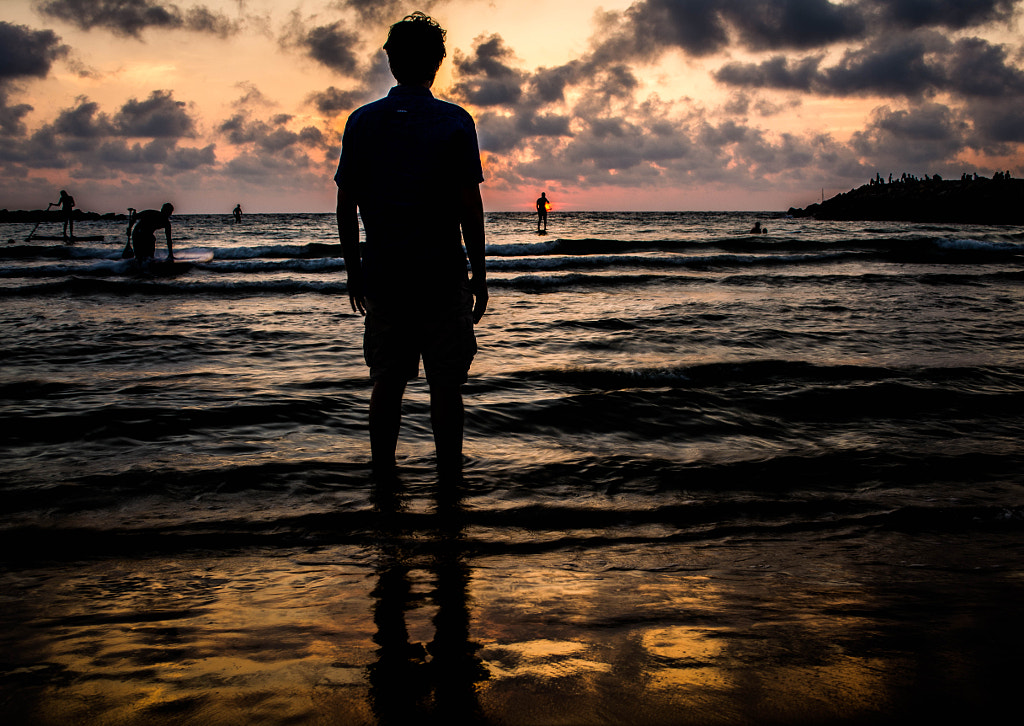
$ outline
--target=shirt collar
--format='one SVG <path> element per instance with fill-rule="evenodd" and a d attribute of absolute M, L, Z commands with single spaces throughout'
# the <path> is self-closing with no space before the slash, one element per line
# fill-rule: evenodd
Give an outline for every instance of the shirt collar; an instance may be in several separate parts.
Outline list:
<path fill-rule="evenodd" d="M 423 86 L 403 85 L 396 85 L 389 90 L 388 97 L 407 96 L 419 96 L 433 98 L 431 91 L 427 88 Z"/>

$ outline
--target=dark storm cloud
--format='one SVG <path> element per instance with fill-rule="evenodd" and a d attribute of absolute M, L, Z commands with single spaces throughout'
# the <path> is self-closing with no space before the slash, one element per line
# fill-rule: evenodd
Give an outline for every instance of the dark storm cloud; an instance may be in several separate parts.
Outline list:
<path fill-rule="evenodd" d="M 54 132 L 64 137 L 83 138 L 96 138 L 117 135 L 118 130 L 105 114 L 99 113 L 98 104 L 80 96 L 77 107 L 62 110 L 52 124 Z"/>
<path fill-rule="evenodd" d="M 964 38 L 956 42 L 944 62 L 950 88 L 964 96 L 985 97 L 1005 97 L 1024 94 L 1024 72 L 1010 64 L 1007 57 L 1007 49 L 978 38 Z"/>
<path fill-rule="evenodd" d="M 969 111 L 974 125 L 975 133 L 972 139 L 972 146 L 996 153 L 1006 153 L 1005 145 L 1024 143 L 1024 96 L 1013 99 L 985 99 L 973 104 Z"/>
<path fill-rule="evenodd" d="M 861 5 L 867 12 L 875 12 L 883 23 L 889 23 L 906 28 L 941 27 L 952 29 L 962 29 L 992 22 L 1010 20 L 1018 0 L 862 0 Z"/>
<path fill-rule="evenodd" d="M 181 29 L 213 34 L 224 37 L 240 31 L 241 24 L 232 20 L 201 5 L 190 7 L 183 12 L 177 5 L 149 0 L 41 0 L 35 6 L 42 14 L 70 23 L 84 30 L 102 28 L 122 36 L 139 38 L 146 29 Z"/>
<path fill-rule="evenodd" d="M 839 41 L 855 39 L 863 36 L 867 24 L 855 8 L 822 0 L 733 0 L 722 7 L 723 18 L 738 32 L 743 45 L 754 50 L 801 49 L 815 48 Z"/>
<path fill-rule="evenodd" d="M 732 43 L 751 51 L 793 50 L 811 50 L 842 42 L 849 43 L 891 34 L 892 30 L 943 29 L 959 30 L 1011 19 L 1022 0 L 863 0 L 844 4 L 828 0 L 639 0 L 621 13 L 604 13 L 599 19 L 600 30 L 593 52 L 594 59 L 653 59 L 667 50 L 677 49 L 693 56 L 705 56 L 728 49 Z"/>
<path fill-rule="evenodd" d="M 8 92 L 11 84 L 22 78 L 36 77 L 41 78 L 46 77 L 55 61 L 68 55 L 68 48 L 60 42 L 59 36 L 49 30 L 34 30 L 27 27 L 0 21 L 0 136 L 21 136 L 27 131 L 23 119 L 34 109 L 30 104 L 10 102 Z"/>
<path fill-rule="evenodd" d="M 941 104 L 927 103 L 909 110 L 893 110 L 887 107 L 876 109 L 867 128 L 854 134 L 851 145 L 858 153 L 892 167 L 934 164 L 938 160 L 950 159 L 965 148 L 965 141 L 969 128 L 967 123 L 956 110 Z"/>
<path fill-rule="evenodd" d="M 720 82 L 735 86 L 805 91 L 810 92 L 820 80 L 819 68 L 822 58 L 818 56 L 793 61 L 783 56 L 775 56 L 759 63 L 728 63 L 713 74 L 714 78 Z"/>
<path fill-rule="evenodd" d="M 0 21 L 0 83 L 10 79 L 30 76 L 46 77 L 54 61 L 67 55 L 67 46 L 61 44 L 59 36 L 49 30 L 34 30 L 24 26 Z"/>
<path fill-rule="evenodd" d="M 187 126 L 179 117 L 180 107 L 174 105 L 169 116 L 164 113 L 174 103 L 167 92 L 156 92 L 146 101 L 130 101 L 112 118 L 101 112 L 96 104 L 83 97 L 78 99 L 75 106 L 60 111 L 53 122 L 45 124 L 30 135 L 0 145 L 0 161 L 4 162 L 5 173 L 11 175 L 39 169 L 55 169 L 72 170 L 76 177 L 84 179 L 112 179 L 124 174 L 150 174 L 157 166 L 167 175 L 215 165 L 214 146 L 187 148 L 178 146 L 181 133 Z M 138 137 L 151 133 L 149 140 Z"/>
<path fill-rule="evenodd" d="M 680 49 L 691 55 L 704 56 L 723 50 L 729 45 L 731 36 L 735 36 L 743 47 L 754 50 L 790 49 L 808 49 L 863 37 L 867 27 L 864 17 L 856 8 L 823 0 L 640 0 L 621 14 L 612 13 L 604 15 L 602 37 L 594 55 L 621 58 L 651 58 L 667 49 Z"/>
<path fill-rule="evenodd" d="M 862 95 L 869 94 L 915 96 L 931 93 L 946 85 L 946 73 L 941 60 L 933 55 L 948 49 L 949 41 L 936 33 L 923 33 L 913 36 L 885 37 L 861 48 L 847 51 L 837 65 L 824 71 L 819 90 L 838 95 Z"/>
<path fill-rule="evenodd" d="M 847 51 L 834 66 L 822 69 L 819 56 L 796 60 L 777 56 L 758 63 L 728 63 L 712 75 L 719 82 L 741 87 L 795 90 L 837 96 L 866 95 L 900 96 L 914 98 L 948 92 L 965 98 L 1015 96 L 1024 93 L 1024 73 L 1010 63 L 1006 49 L 979 38 L 964 38 L 953 42 L 938 33 L 927 31 L 880 39 L 855 50 Z"/>
<path fill-rule="evenodd" d="M 582 63 L 574 61 L 565 65 L 553 68 L 541 68 L 536 71 L 529 80 L 531 88 L 529 94 L 530 99 L 535 103 L 551 103 L 563 101 L 566 88 L 578 82 L 581 72 Z"/>
<path fill-rule="evenodd" d="M 507 152 L 517 147 L 526 139 L 533 138 L 571 136 L 570 126 L 571 116 L 553 113 L 535 114 L 531 109 L 521 109 L 513 115 L 504 115 L 486 111 L 476 117 L 480 145 L 482 150 L 500 153 Z"/>
<path fill-rule="evenodd" d="M 454 92 L 462 99 L 476 106 L 514 105 L 520 99 L 526 74 L 514 68 L 509 64 L 515 58 L 498 34 L 483 38 L 478 38 L 475 43 L 472 54 L 467 56 L 456 51 L 454 61 L 454 70 L 459 80 L 454 87 Z"/>
<path fill-rule="evenodd" d="M 315 106 L 321 113 L 332 114 L 347 110 L 351 110 L 361 103 L 365 97 L 365 92 L 360 90 L 341 90 L 332 86 L 320 92 L 314 92 L 307 97 L 307 101 Z"/>
<path fill-rule="evenodd" d="M 131 137 L 175 138 L 195 136 L 195 123 L 186 110 L 186 103 L 174 100 L 172 91 L 153 91 L 148 99 L 141 101 L 132 99 L 125 103 L 114 118 L 113 122 L 121 135 Z"/>
<path fill-rule="evenodd" d="M 267 121 L 251 118 L 245 113 L 237 113 L 219 125 L 217 130 L 227 138 L 230 143 L 241 146 L 250 145 L 255 149 L 272 154 L 288 151 L 299 145 L 306 146 L 317 146 L 323 141 L 323 135 L 317 128 L 306 126 L 299 132 L 290 131 L 287 126 L 293 117 L 287 114 L 277 114 Z"/>
<path fill-rule="evenodd" d="M 0 86 L 0 135 L 7 136 L 18 136 L 24 134 L 27 129 L 22 119 L 33 110 L 33 106 L 26 104 L 11 104 L 4 89 Z"/>
<path fill-rule="evenodd" d="M 358 58 L 354 50 L 359 47 L 360 43 L 357 33 L 348 29 L 341 20 L 330 24 L 308 27 L 298 11 L 294 11 L 288 26 L 279 40 L 282 47 L 299 49 L 309 57 L 329 68 L 344 74 L 354 74 L 359 66 Z"/>

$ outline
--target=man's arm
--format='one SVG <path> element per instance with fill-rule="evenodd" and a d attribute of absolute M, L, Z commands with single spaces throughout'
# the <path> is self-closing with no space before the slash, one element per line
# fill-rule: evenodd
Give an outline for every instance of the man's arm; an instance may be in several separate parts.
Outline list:
<path fill-rule="evenodd" d="M 166 241 L 168 253 L 168 260 L 174 260 L 172 245 L 172 240 L 171 223 L 168 219 L 165 225 L 165 231 Z"/>
<path fill-rule="evenodd" d="M 464 242 L 472 271 L 471 286 L 474 297 L 473 319 L 477 324 L 485 313 L 488 301 L 488 294 L 486 276 L 484 219 L 482 200 L 478 183 L 461 187 L 460 196 L 461 209 L 460 218 Z"/>
<path fill-rule="evenodd" d="M 359 248 L 359 230 L 356 201 L 340 186 L 338 190 L 336 212 L 340 241 L 342 245 L 347 277 L 347 284 L 352 310 L 362 315 L 366 315 L 365 302 L 365 295 L 362 284 L 361 263 Z"/>

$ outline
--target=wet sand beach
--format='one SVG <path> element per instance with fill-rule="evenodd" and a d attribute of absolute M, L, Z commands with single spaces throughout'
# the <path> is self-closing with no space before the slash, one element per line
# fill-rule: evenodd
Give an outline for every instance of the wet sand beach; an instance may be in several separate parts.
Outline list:
<path fill-rule="evenodd" d="M 469 499 L 465 506 L 437 513 L 382 514 L 367 543 L 262 551 L 257 546 L 230 553 L 151 555 L 21 569 L 3 574 L 4 713 L 6 723 L 75 724 L 406 723 L 621 724 L 895 723 L 922 717 L 936 723 L 994 722 L 1016 693 L 1016 651 L 1022 642 L 1020 545 L 979 541 L 970 533 L 939 538 L 925 531 L 885 531 L 820 535 L 813 531 L 712 536 L 636 544 L 611 532 L 604 547 L 522 545 L 491 553 L 472 538 L 474 528 L 519 525 L 476 522 Z"/>

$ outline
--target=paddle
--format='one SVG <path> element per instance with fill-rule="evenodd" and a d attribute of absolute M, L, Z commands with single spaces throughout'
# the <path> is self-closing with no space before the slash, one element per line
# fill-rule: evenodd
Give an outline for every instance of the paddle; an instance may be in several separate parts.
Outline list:
<path fill-rule="evenodd" d="M 129 214 L 129 218 L 127 228 L 127 243 L 121 255 L 122 259 L 134 258 L 134 252 L 131 241 L 131 233 L 136 211 L 134 208 L 128 208 Z"/>
<path fill-rule="evenodd" d="M 39 220 L 41 221 L 37 222 L 26 239 L 26 242 L 31 241 L 34 234 L 40 225 L 44 220 Z M 49 203 L 46 210 L 48 212 L 53 205 L 54 207 L 54 203 Z"/>

